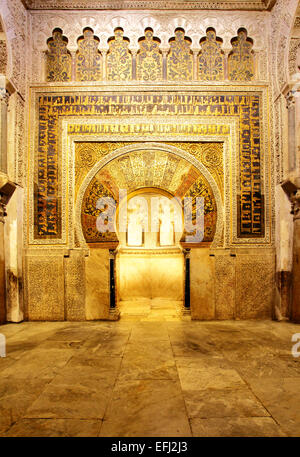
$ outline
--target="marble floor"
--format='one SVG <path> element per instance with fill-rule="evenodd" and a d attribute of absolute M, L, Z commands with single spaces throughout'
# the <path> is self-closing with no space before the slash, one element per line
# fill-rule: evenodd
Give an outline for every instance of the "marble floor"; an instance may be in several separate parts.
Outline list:
<path fill-rule="evenodd" d="M 0 358 L 0 436 L 75 436 L 128 437 L 148 436 L 158 437 L 253 436 L 300 436 L 300 358 L 291 357 L 292 335 L 300 332 L 300 326 L 285 322 L 260 321 L 206 322 L 171 320 L 154 321 L 128 317 L 116 322 L 72 322 L 10 324 L 0 327 L 0 332 L 7 337 L 7 358 Z"/>

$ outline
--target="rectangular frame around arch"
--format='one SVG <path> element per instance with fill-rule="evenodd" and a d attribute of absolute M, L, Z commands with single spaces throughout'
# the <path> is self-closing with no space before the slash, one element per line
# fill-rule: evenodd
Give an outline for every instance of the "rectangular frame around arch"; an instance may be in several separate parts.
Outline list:
<path fill-rule="evenodd" d="M 72 195 L 72 151 L 71 142 L 83 137 L 85 141 L 105 141 L 105 137 L 112 141 L 150 141 L 200 141 L 225 141 L 229 138 L 230 157 L 232 161 L 225 174 L 225 184 L 232 195 L 229 201 L 225 202 L 225 238 L 226 244 L 255 245 L 265 245 L 271 243 L 271 222 L 269 176 L 269 158 L 267 152 L 267 88 L 248 86 L 241 88 L 226 87 L 203 88 L 181 91 L 168 88 L 164 92 L 161 88 L 143 89 L 142 98 L 146 104 L 138 103 L 138 95 L 133 87 L 126 93 L 118 87 L 113 88 L 114 94 L 108 94 L 107 89 L 102 88 L 97 91 L 93 88 L 73 91 L 64 87 L 51 87 L 35 88 L 32 95 L 35 102 L 31 106 L 33 123 L 32 128 L 36 137 L 31 136 L 30 147 L 28 226 L 28 243 L 34 245 L 44 245 L 55 244 L 72 246 L 72 235 L 70 230 L 74 222 L 74 215 L 70 214 L 67 221 L 62 217 L 66 208 L 71 209 L 73 204 Z M 39 190 L 42 164 L 53 165 L 49 157 L 55 149 L 56 155 L 57 192 L 62 196 L 60 212 L 57 216 L 62 225 L 56 230 L 57 236 L 41 235 L 33 230 L 40 220 L 45 220 L 38 215 L 39 206 L 35 206 L 33 184 L 35 179 Z M 264 201 L 257 212 L 261 221 L 260 232 L 247 234 L 241 232 L 241 201 L 244 197 L 241 187 L 251 160 L 256 164 L 249 177 L 259 184 Z M 41 132 L 47 130 L 48 137 L 54 125 L 54 139 L 47 150 L 40 147 Z M 102 105 L 98 103 L 93 104 L 93 115 L 85 105 L 76 104 L 78 98 L 99 101 L 107 101 Z M 155 127 L 163 124 L 173 126 L 172 134 L 165 132 L 155 133 Z M 140 126 L 140 132 L 126 132 L 125 126 Z M 223 139 L 221 133 L 209 134 L 209 132 L 217 132 L 220 125 L 227 126 L 227 133 L 222 129 Z M 221 106 L 216 103 L 221 99 L 232 101 Z M 142 125 L 148 126 L 148 132 L 142 132 Z M 249 107 L 249 101 L 253 95 L 253 108 Z M 201 98 L 204 105 L 193 103 Z M 139 111 L 138 115 L 129 115 L 131 111 Z M 103 126 L 111 132 L 104 133 Z M 66 153 L 70 159 L 66 164 Z M 84 126 L 91 126 L 89 132 Z M 250 158 L 252 150 L 255 156 Z M 157 115 L 162 110 L 165 114 Z M 181 131 L 176 133 L 176 126 Z M 69 103 L 65 104 L 66 96 Z M 135 103 L 131 102 L 135 96 Z M 157 104 L 152 105 L 155 99 Z M 239 100 L 239 105 L 234 104 Z M 169 100 L 169 104 L 163 103 Z"/>

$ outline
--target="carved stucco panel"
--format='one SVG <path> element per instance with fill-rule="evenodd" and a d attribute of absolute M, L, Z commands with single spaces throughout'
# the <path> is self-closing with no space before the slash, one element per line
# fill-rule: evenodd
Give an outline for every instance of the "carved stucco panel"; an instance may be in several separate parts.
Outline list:
<path fill-rule="evenodd" d="M 290 41 L 289 61 L 289 75 L 291 76 L 297 72 L 299 72 L 298 65 L 299 65 L 298 58 L 298 54 L 300 51 L 300 38 L 292 38 Z"/>
<path fill-rule="evenodd" d="M 17 0 L 3 0 L 1 4 L 1 16 L 3 21 L 4 29 L 6 35 L 8 54 L 7 71 L 7 75 L 13 82 L 22 95 L 25 96 L 26 80 L 26 51 L 27 13 L 21 2 Z"/>
<path fill-rule="evenodd" d="M 143 36 L 146 27 L 150 27 L 154 30 L 154 34 L 161 40 L 161 49 L 169 50 L 168 40 L 174 35 L 174 31 L 178 26 L 184 29 L 186 34 L 192 41 L 191 49 L 200 50 L 199 40 L 206 35 L 206 28 L 214 27 L 217 33 L 223 40 L 223 50 L 231 50 L 230 41 L 236 34 L 239 27 L 246 27 L 249 36 L 254 40 L 253 52 L 268 51 L 268 37 L 270 30 L 269 14 L 264 12 L 219 12 L 205 11 L 159 12 L 127 11 L 122 12 L 96 11 L 83 13 L 79 11 L 54 11 L 48 12 L 30 11 L 32 35 L 33 51 L 35 56 L 31 82 L 38 82 L 42 80 L 41 62 L 43 53 L 47 50 L 47 40 L 52 34 L 54 28 L 59 27 L 68 38 L 68 49 L 72 52 L 77 50 L 77 40 L 85 27 L 91 27 L 96 35 L 100 40 L 99 50 L 108 50 L 107 40 L 113 36 L 113 32 L 116 27 L 123 27 L 125 35 L 130 39 L 129 49 L 136 52 L 139 48 L 138 39 Z"/>

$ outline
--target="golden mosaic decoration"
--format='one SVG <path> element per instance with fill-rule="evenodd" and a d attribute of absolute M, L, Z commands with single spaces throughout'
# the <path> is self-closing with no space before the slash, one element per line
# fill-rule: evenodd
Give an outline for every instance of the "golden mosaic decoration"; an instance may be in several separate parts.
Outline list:
<path fill-rule="evenodd" d="M 90 182 L 84 194 L 81 216 L 85 240 L 89 243 L 97 242 L 116 241 L 115 234 L 108 232 L 104 234 L 99 233 L 96 226 L 96 220 L 101 211 L 95 208 L 99 197 L 110 197 L 118 202 L 120 189 L 126 190 L 128 194 L 138 189 L 151 187 L 166 191 L 181 199 L 187 196 L 191 196 L 192 214 L 194 223 L 196 216 L 196 197 L 204 197 L 205 233 L 204 241 L 212 242 L 215 233 L 217 220 L 217 208 L 213 192 L 205 177 L 191 163 L 177 155 L 163 150 L 164 144 L 162 142 L 162 150 L 147 149 L 147 143 L 145 143 L 145 149 L 141 149 L 127 153 L 115 158 L 97 172 L 96 176 Z M 126 143 L 114 143 L 100 142 L 98 143 L 77 143 L 76 148 L 76 190 L 77 194 L 83 180 L 99 159 L 112 152 L 123 147 Z M 219 156 L 222 150 L 217 143 L 210 143 L 205 145 L 188 143 L 185 149 L 190 152 L 194 146 L 194 156 L 200 159 L 210 154 L 211 160 L 209 168 L 213 169 L 215 163 L 222 168 L 223 158 Z M 168 143 L 179 148 L 182 143 Z M 133 148 L 135 143 L 129 143 Z M 213 154 L 214 148 L 218 151 Z M 186 239 L 184 234 L 182 241 Z"/>
<path fill-rule="evenodd" d="M 137 54 L 137 80 L 144 81 L 155 81 L 162 80 L 163 75 L 162 72 L 163 65 L 162 62 L 162 54 L 159 48 L 160 40 L 154 37 L 153 36 L 153 30 L 149 28 L 145 30 L 145 35 L 139 42 L 140 49 Z"/>
<path fill-rule="evenodd" d="M 224 174 L 223 151 L 223 143 L 191 142 L 174 142 L 165 144 L 173 145 L 181 149 L 186 151 L 193 156 L 208 169 L 211 174 L 215 180 L 217 184 L 221 194 L 222 198 L 224 197 Z"/>
<path fill-rule="evenodd" d="M 217 212 L 216 203 L 210 186 L 204 176 L 199 176 L 192 186 L 190 188 L 185 195 L 185 197 L 192 197 L 191 203 L 192 217 L 193 224 L 195 225 L 197 216 L 200 216 L 200 209 L 198 206 L 198 215 L 197 212 L 196 198 L 201 196 L 204 200 L 204 235 L 203 242 L 209 242 L 213 241 L 216 228 L 217 216 Z M 185 231 L 180 241 L 186 241 L 186 236 L 188 235 Z"/>
<path fill-rule="evenodd" d="M 68 40 L 63 35 L 61 29 L 55 29 L 53 32 L 53 36 L 47 42 L 48 46 L 48 50 L 46 53 L 46 78 L 48 82 L 57 81 L 62 81 L 66 82 L 71 80 L 72 66 L 72 59 L 67 47 Z"/>
<path fill-rule="evenodd" d="M 224 80 L 224 54 L 221 48 L 222 40 L 216 36 L 215 29 L 211 28 L 207 30 L 206 37 L 200 41 L 201 46 L 201 50 L 198 56 L 198 79 L 205 81 L 215 81 Z"/>
<path fill-rule="evenodd" d="M 59 238 L 62 232 L 62 201 L 60 193 L 63 178 L 61 175 L 60 160 L 62 152 L 59 146 L 59 140 L 61 133 L 60 118 L 73 118 L 66 130 L 67 135 L 91 136 L 98 137 L 101 133 L 116 136 L 116 141 L 122 141 L 127 133 L 138 140 L 148 137 L 150 142 L 154 135 L 170 139 L 174 132 L 179 136 L 192 135 L 195 139 L 201 135 L 206 135 L 211 132 L 214 137 L 219 134 L 229 133 L 228 127 L 217 122 L 225 116 L 234 117 L 239 127 L 239 151 L 238 162 L 240 169 L 232 171 L 238 187 L 236 204 L 237 210 L 237 238 L 255 238 L 264 236 L 264 200 L 262 175 L 261 148 L 262 129 L 261 114 L 261 96 L 260 92 L 246 93 L 238 93 L 220 92 L 216 94 L 204 92 L 196 94 L 142 94 L 138 93 L 110 94 L 87 93 L 83 92 L 79 94 L 40 95 L 38 101 L 38 119 L 39 131 L 36 138 L 35 177 L 36 188 L 34 214 L 34 236 L 37 240 Z M 170 123 L 143 122 L 144 116 L 158 115 L 184 116 L 185 122 Z M 189 124 L 187 115 L 209 117 L 210 123 Z M 110 115 L 117 115 L 118 122 L 109 121 L 101 124 L 93 123 L 93 118 L 104 118 Z M 140 116 L 141 121 L 132 123 L 127 120 L 130 115 Z M 158 179 L 164 166 L 163 162 L 157 172 Z M 209 164 L 211 156 L 207 155 L 202 157 Z M 76 123 L 74 116 L 87 121 Z M 49 145 L 45 139 L 52 137 Z M 91 161 L 87 153 L 86 160 Z M 217 121 L 213 125 L 213 117 Z"/>
<path fill-rule="evenodd" d="M 253 80 L 254 76 L 254 58 L 252 49 L 253 43 L 251 39 L 247 37 L 247 31 L 244 29 L 239 29 L 237 37 L 236 37 L 231 40 L 232 46 L 232 50 L 228 57 L 228 65 L 229 79 L 235 81 L 249 81 Z"/>
<path fill-rule="evenodd" d="M 94 36 L 93 30 L 89 28 L 85 28 L 83 32 L 83 36 L 78 39 L 78 50 L 76 54 L 76 81 L 100 81 L 102 78 L 101 59 L 101 55 L 98 49 L 99 44 L 100 40 Z"/>
<path fill-rule="evenodd" d="M 175 32 L 175 37 L 169 40 L 170 45 L 170 49 L 167 58 L 167 79 L 171 81 L 184 80 L 189 81 L 193 79 L 193 57 L 192 52 L 190 48 L 191 44 L 191 40 L 186 37 L 183 29 L 176 29 Z"/>
<path fill-rule="evenodd" d="M 129 44 L 129 40 L 123 36 L 124 34 L 122 27 L 115 29 L 115 37 L 109 40 L 109 51 L 107 54 L 107 79 L 113 81 L 127 81 L 132 79 L 132 56 L 128 48 Z"/>
<path fill-rule="evenodd" d="M 103 210 L 97 209 L 97 202 L 99 198 L 106 197 L 114 198 L 110 190 L 103 186 L 102 182 L 96 177 L 91 181 L 91 182 L 85 194 L 83 204 L 81 217 L 84 236 L 87 242 L 113 242 L 118 241 L 116 233 L 112 232 L 106 232 L 102 233 L 97 230 L 96 223 L 97 218 Z"/>

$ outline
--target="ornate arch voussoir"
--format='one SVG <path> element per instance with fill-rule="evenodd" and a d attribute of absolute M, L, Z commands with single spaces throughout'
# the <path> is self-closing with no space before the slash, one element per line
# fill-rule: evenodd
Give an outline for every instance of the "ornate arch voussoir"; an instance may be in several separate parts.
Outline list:
<path fill-rule="evenodd" d="M 220 191 L 213 177 L 206 167 L 193 156 L 186 151 L 174 146 L 152 142 L 147 144 L 147 149 L 158 150 L 171 153 L 180 157 L 186 160 L 190 163 L 204 176 L 211 187 L 216 202 L 217 210 L 217 218 L 216 229 L 214 239 L 212 246 L 219 246 L 222 242 L 223 236 L 224 214 L 224 208 Z M 89 185 L 92 180 L 100 170 L 115 159 L 123 155 L 145 149 L 145 143 L 141 143 L 123 147 L 114 151 L 106 156 L 94 165 L 85 178 L 79 190 L 78 196 L 75 209 L 75 235 L 81 247 L 87 247 L 82 228 L 81 219 L 81 214 L 84 196 Z"/>

